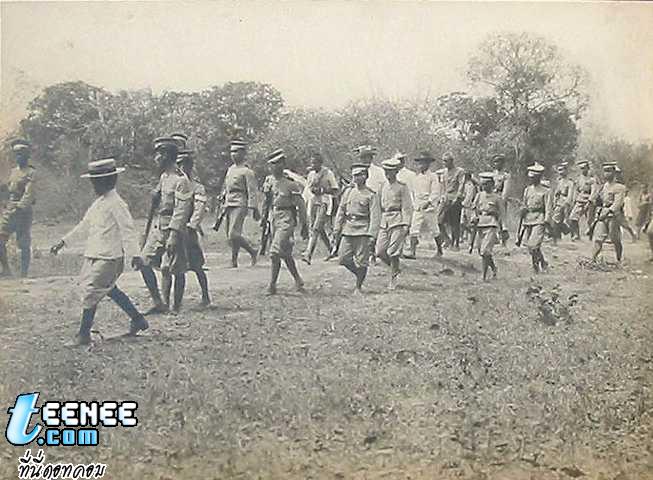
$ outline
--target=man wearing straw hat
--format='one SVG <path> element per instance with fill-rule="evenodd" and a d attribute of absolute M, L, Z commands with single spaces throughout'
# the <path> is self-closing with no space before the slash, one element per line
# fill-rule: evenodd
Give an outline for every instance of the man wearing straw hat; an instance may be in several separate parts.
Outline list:
<path fill-rule="evenodd" d="M 523 220 L 522 223 L 523 232 L 518 232 L 518 237 L 523 236 L 524 242 L 527 246 L 532 260 L 532 266 L 535 273 L 545 270 L 548 266 L 541 250 L 547 225 L 550 221 L 552 207 L 551 200 L 550 189 L 540 184 L 544 167 L 537 163 L 528 167 L 528 177 L 530 184 L 525 188 L 523 196 L 523 204 L 520 213 Z"/>
<path fill-rule="evenodd" d="M 419 242 L 419 238 L 422 227 L 425 223 L 436 244 L 438 255 L 442 255 L 442 242 L 440 237 L 440 233 L 437 210 L 440 206 L 441 194 L 440 188 L 436 176 L 430 169 L 431 164 L 436 160 L 429 152 L 423 151 L 414 160 L 418 167 L 418 171 L 413 181 L 413 193 L 414 207 L 410 226 L 409 239 L 410 244 L 409 251 L 405 258 L 416 259 L 416 249 Z"/>
<path fill-rule="evenodd" d="M 185 286 L 185 273 L 188 268 L 186 246 L 186 226 L 191 216 L 193 195 L 190 180 L 178 171 L 176 162 L 178 150 L 177 142 L 168 136 L 155 139 L 155 148 L 156 160 L 162 172 L 153 196 L 153 205 L 157 206 L 156 222 L 146 238 L 142 254 L 145 265 L 140 270 L 154 305 L 146 314 L 168 312 L 170 304 L 170 295 L 174 277 L 173 313 L 177 313 L 181 307 Z M 154 268 L 160 269 L 162 274 L 163 300 L 160 294 Z"/>
<path fill-rule="evenodd" d="M 243 225 L 250 210 L 255 221 L 260 221 L 257 194 L 258 190 L 254 173 L 246 164 L 247 143 L 241 139 L 233 139 L 230 144 L 230 152 L 233 163 L 228 169 L 225 178 L 224 203 L 227 221 L 227 234 L 232 253 L 232 268 L 238 268 L 238 255 L 241 248 L 247 251 L 251 258 L 251 266 L 255 265 L 257 261 L 257 252 L 243 234 Z"/>
<path fill-rule="evenodd" d="M 82 309 L 81 323 L 77 338 L 77 345 L 87 345 L 91 343 L 91 331 L 98 303 L 106 296 L 112 299 L 131 319 L 128 335 L 133 335 L 148 328 L 148 324 L 141 313 L 137 310 L 127 295 L 117 287 L 116 283 L 124 268 L 125 257 L 131 260 L 132 268 L 140 268 L 142 264 L 137 236 L 132 217 L 126 204 L 115 190 L 118 175 L 125 168 L 117 168 L 115 160 L 111 158 L 89 162 L 87 173 L 81 176 L 90 179 L 97 198 L 90 207 L 79 224 L 51 248 L 51 253 L 56 255 L 63 247 L 85 238 L 84 262 L 80 276 L 80 284 L 82 296 Z"/>
<path fill-rule="evenodd" d="M 202 226 L 202 221 L 205 215 L 208 199 L 205 188 L 199 181 L 193 177 L 194 158 L 192 150 L 184 149 L 178 152 L 177 163 L 181 173 L 185 175 L 190 181 L 192 186 L 193 196 L 191 215 L 187 225 L 186 247 L 189 270 L 195 273 L 201 289 L 202 299 L 200 305 L 204 307 L 210 305 L 210 298 L 208 288 L 208 279 L 204 270 L 205 259 L 200 239 L 203 235 Z"/>
<path fill-rule="evenodd" d="M 0 276 L 12 276 L 7 255 L 6 244 L 12 234 L 16 233 L 16 242 L 21 253 L 20 257 L 21 263 L 21 277 L 27 277 L 31 256 L 31 243 L 32 209 L 35 201 L 34 194 L 34 168 L 29 164 L 30 154 L 30 143 L 23 139 L 14 139 L 10 144 L 17 166 L 11 171 L 8 182 L 9 196 L 9 201 L 0 215 L 0 265 L 2 269 Z"/>
<path fill-rule="evenodd" d="M 265 196 L 262 219 L 267 219 L 269 214 L 271 218 L 272 235 L 270 244 L 271 278 L 267 294 L 274 296 L 277 292 L 277 284 L 282 259 L 293 277 L 297 291 L 304 292 L 304 282 L 298 271 L 296 263 L 293 257 L 294 235 L 295 228 L 299 225 L 301 229 L 301 235 L 303 239 L 308 239 L 308 221 L 301 186 L 284 174 L 285 162 L 285 154 L 281 148 L 268 155 L 267 162 L 271 169 L 271 174 L 266 177 L 263 189 Z"/>
<path fill-rule="evenodd" d="M 361 293 L 363 283 L 367 275 L 370 253 L 370 244 L 378 235 L 380 219 L 380 210 L 378 202 L 378 195 L 366 186 L 368 171 L 365 166 L 355 163 L 352 167 L 352 186 L 344 191 L 341 200 L 336 217 L 334 229 L 337 237 L 342 236 L 342 244 L 339 250 L 339 256 L 340 264 L 344 266 L 355 275 L 356 279 L 355 293 Z"/>
<path fill-rule="evenodd" d="M 604 162 L 603 169 L 605 181 L 599 192 L 597 199 L 597 207 L 595 224 L 593 232 L 594 243 L 592 260 L 596 261 L 602 250 L 603 243 L 609 239 L 613 244 L 617 261 L 620 262 L 623 255 L 623 249 L 620 219 L 624 203 L 625 191 L 625 186 L 616 180 L 616 172 L 617 166 L 616 162 Z"/>
<path fill-rule="evenodd" d="M 403 244 L 408 232 L 413 213 L 413 208 L 409 190 L 407 186 L 397 180 L 397 174 L 401 165 L 399 160 L 393 158 L 382 162 L 382 166 L 385 171 L 387 182 L 383 184 L 379 193 L 379 203 L 381 210 L 381 222 L 376 244 L 376 256 L 391 267 L 389 290 L 395 290 L 397 286 L 397 278 L 400 272 L 399 267 Z"/>

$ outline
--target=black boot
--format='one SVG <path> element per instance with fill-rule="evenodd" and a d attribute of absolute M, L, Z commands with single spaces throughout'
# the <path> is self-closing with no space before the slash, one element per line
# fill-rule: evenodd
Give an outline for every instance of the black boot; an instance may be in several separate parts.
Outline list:
<path fill-rule="evenodd" d="M 81 346 L 84 345 L 89 345 L 91 342 L 91 330 L 94 320 L 96 309 L 95 307 L 88 309 L 84 309 L 82 313 L 82 317 L 80 327 L 76 340 L 76 344 Z"/>
<path fill-rule="evenodd" d="M 537 255 L 537 250 L 536 252 L 535 250 L 531 252 L 532 265 L 534 273 L 539 273 L 539 259 Z"/>
<path fill-rule="evenodd" d="M 434 238 L 435 241 L 437 249 L 437 254 L 438 256 L 442 256 L 443 254 L 443 245 L 442 238 L 439 236 Z"/>
<path fill-rule="evenodd" d="M 30 248 L 21 249 L 21 277 L 26 278 L 28 274 L 31 258 L 31 252 Z"/>
<path fill-rule="evenodd" d="M 497 277 L 497 267 L 492 256 L 489 256 L 488 259 L 490 268 L 491 268 L 493 274 L 492 277 L 494 279 L 498 278 Z"/>
<path fill-rule="evenodd" d="M 13 276 L 9 265 L 7 254 L 6 245 L 5 241 L 0 241 L 0 266 L 2 266 L 2 272 L 0 272 L 0 277 L 4 276 L 7 277 Z"/>
<path fill-rule="evenodd" d="M 482 263 L 482 275 L 483 281 L 487 281 L 487 274 L 489 266 L 488 258 L 484 255 L 482 257 L 481 255 Z"/>

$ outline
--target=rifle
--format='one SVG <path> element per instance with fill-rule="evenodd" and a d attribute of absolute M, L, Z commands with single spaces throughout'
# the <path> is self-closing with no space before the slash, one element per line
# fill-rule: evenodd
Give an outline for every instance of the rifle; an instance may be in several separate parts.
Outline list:
<path fill-rule="evenodd" d="M 271 224 L 269 219 L 269 215 L 271 208 L 272 198 L 270 192 L 267 192 L 266 195 L 263 208 L 263 215 L 261 220 L 262 228 L 260 246 L 259 250 L 259 254 L 264 256 L 266 254 L 267 246 L 269 242 L 271 233 Z"/>
<path fill-rule="evenodd" d="M 520 219 L 518 227 L 518 232 L 517 239 L 515 243 L 516 247 L 520 247 L 522 243 L 525 230 L 523 227 L 523 222 L 524 216 L 520 216 Z"/>
<path fill-rule="evenodd" d="M 217 232 L 220 228 L 223 222 L 227 212 L 227 208 L 224 205 L 224 195 L 221 195 L 218 200 L 218 209 L 217 207 L 218 214 L 214 225 L 213 230 Z"/>
<path fill-rule="evenodd" d="M 216 207 L 217 214 L 216 221 L 213 227 L 213 231 L 219 231 L 221 225 L 226 215 L 227 210 L 224 205 L 226 198 L 226 190 L 218 195 L 217 209 Z M 217 191 L 221 192 L 225 182 L 228 170 L 227 168 L 224 173 L 221 177 L 218 183 L 217 187 Z"/>
<path fill-rule="evenodd" d="M 141 248 L 143 248 L 147 241 L 151 228 L 154 216 L 156 211 L 159 206 L 161 198 L 160 192 L 156 192 L 153 196 L 150 208 L 148 215 L 146 226 L 143 238 Z"/>
<path fill-rule="evenodd" d="M 592 241 L 593 237 L 594 231 L 597 224 L 599 223 L 600 219 L 597 217 L 593 222 L 586 233 L 590 241 L 591 239 Z"/>
<path fill-rule="evenodd" d="M 261 238 L 261 243 L 259 251 L 259 255 L 265 256 L 266 254 L 267 246 L 269 242 L 271 233 L 271 226 L 270 222 L 266 217 L 264 220 L 264 224 L 262 229 Z"/>
<path fill-rule="evenodd" d="M 326 259 L 326 260 L 330 260 L 336 257 L 337 257 L 340 246 L 342 242 L 342 235 L 341 233 L 336 235 L 335 239 L 332 244 L 332 247 Z"/>

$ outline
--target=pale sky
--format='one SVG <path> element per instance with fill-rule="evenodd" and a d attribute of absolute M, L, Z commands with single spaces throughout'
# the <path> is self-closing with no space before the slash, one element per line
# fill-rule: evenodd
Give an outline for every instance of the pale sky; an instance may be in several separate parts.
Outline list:
<path fill-rule="evenodd" d="M 481 40 L 489 33 L 499 31 L 529 31 L 544 35 L 563 50 L 568 59 L 585 67 L 592 77 L 593 121 L 605 126 L 609 132 L 634 140 L 653 137 L 653 5 L 642 3 L 534 3 L 468 2 L 302 1 L 93 2 L 1 3 L 1 66 L 2 118 L 0 134 L 24 114 L 24 108 L 40 87 L 63 81 L 80 80 L 109 89 L 198 90 L 229 81 L 252 80 L 270 83 L 279 89 L 289 106 L 338 107 L 353 99 L 370 96 L 420 98 L 469 89 L 465 76 L 466 63 Z"/>

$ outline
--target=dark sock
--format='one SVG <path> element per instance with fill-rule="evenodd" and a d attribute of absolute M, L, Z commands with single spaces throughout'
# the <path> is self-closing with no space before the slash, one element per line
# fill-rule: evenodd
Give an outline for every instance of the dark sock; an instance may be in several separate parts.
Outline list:
<path fill-rule="evenodd" d="M 196 269 L 195 273 L 202 292 L 202 300 L 208 302 L 210 301 L 210 298 L 208 288 L 208 280 L 205 272 L 201 268 L 197 270 Z"/>
<path fill-rule="evenodd" d="M 170 306 L 170 297 L 172 286 L 172 274 L 166 271 L 162 275 L 162 287 L 163 301 L 166 305 Z"/>
<path fill-rule="evenodd" d="M 121 290 L 115 285 L 108 295 L 132 320 L 142 317 L 141 313 L 137 310 L 128 296 Z"/>
<path fill-rule="evenodd" d="M 152 268 L 148 266 L 145 266 L 140 269 L 142 277 L 147 288 L 153 301 L 157 306 L 162 304 L 161 296 L 159 291 L 157 279 L 155 274 Z"/>
<path fill-rule="evenodd" d="M 178 311 L 181 307 L 182 304 L 186 281 L 184 273 L 174 274 L 174 287 L 173 310 Z"/>
<path fill-rule="evenodd" d="M 277 255 L 271 255 L 271 277 L 270 286 L 275 287 L 277 283 L 281 265 L 281 258 Z"/>
<path fill-rule="evenodd" d="M 28 273 L 30 264 L 31 256 L 31 250 L 28 246 L 27 248 L 21 249 L 21 276 L 26 277 Z"/>
<path fill-rule="evenodd" d="M 96 311 L 96 307 L 91 307 L 93 308 L 83 309 L 82 316 L 79 333 L 78 335 L 84 337 L 89 337 L 94 320 L 95 315 Z"/>
<path fill-rule="evenodd" d="M 3 268 L 3 272 L 8 273 L 10 272 L 10 269 L 8 261 L 7 253 L 6 244 L 4 241 L 0 241 L 0 264 Z"/>
<path fill-rule="evenodd" d="M 359 290 L 362 286 L 366 277 L 368 269 L 367 267 L 360 267 L 358 270 L 357 274 L 356 278 L 357 277 L 356 285 Z"/>

